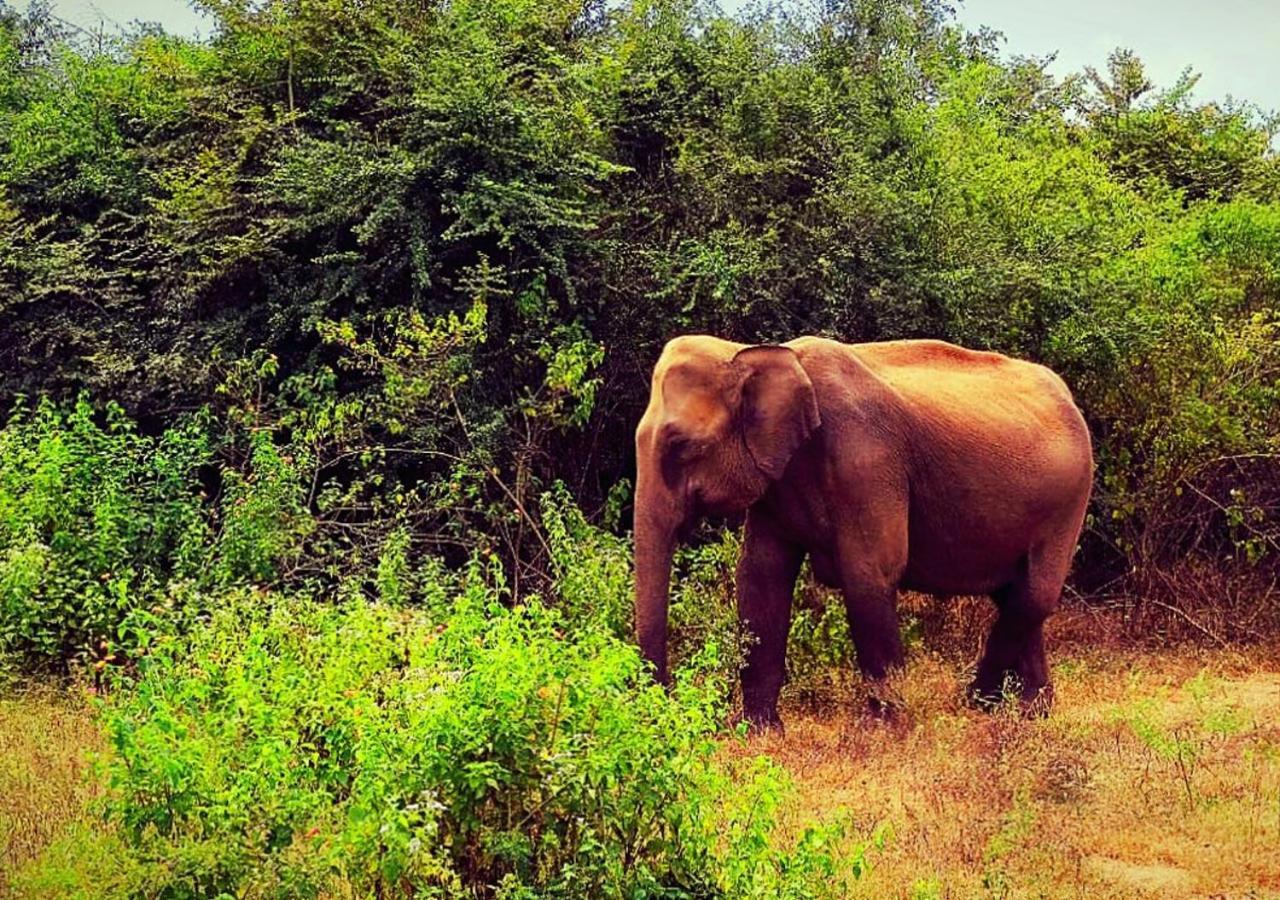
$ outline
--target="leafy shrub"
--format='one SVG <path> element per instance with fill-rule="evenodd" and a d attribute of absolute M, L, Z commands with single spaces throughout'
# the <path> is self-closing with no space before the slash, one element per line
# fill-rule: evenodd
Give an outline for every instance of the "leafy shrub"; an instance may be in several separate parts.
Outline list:
<path fill-rule="evenodd" d="M 551 554 L 551 572 L 561 604 L 561 613 L 572 623 L 600 627 L 619 638 L 625 638 L 632 633 L 633 613 L 631 600 L 633 587 L 633 560 L 631 542 L 591 524 L 573 501 L 563 483 L 557 483 L 541 497 L 542 518 Z"/>
<path fill-rule="evenodd" d="M 714 647 L 721 656 L 720 669 L 735 679 L 745 660 L 746 638 L 737 614 L 735 586 L 735 574 L 741 548 L 740 535 L 735 531 L 704 528 L 700 542 L 678 548 L 675 555 L 669 611 L 672 659 L 678 661 L 694 658 Z"/>
<path fill-rule="evenodd" d="M 307 505 L 303 469 L 266 430 L 252 433 L 250 452 L 244 472 L 226 465 L 221 468 L 223 494 L 219 516 L 220 529 L 211 551 L 216 581 L 226 584 L 248 579 L 267 584 L 275 584 L 283 577 L 282 567 L 303 550 L 304 540 L 315 524 Z"/>
<path fill-rule="evenodd" d="M 194 897 L 228 893 L 314 895 L 330 891 L 424 896 L 709 897 L 798 897 L 832 894 L 866 865 L 862 849 L 846 860 L 832 854 L 840 823 L 807 829 L 790 848 L 776 849 L 771 831 L 786 788 L 778 768 L 764 762 L 724 764 L 713 759 L 724 685 L 698 661 L 682 670 L 670 695 L 648 679 L 636 650 L 597 627 L 574 625 L 543 603 L 508 609 L 474 566 L 443 619 L 364 602 L 336 606 L 258 593 L 239 593 L 190 637 L 161 640 L 140 660 L 137 684 L 107 701 L 101 713 L 114 750 L 105 760 L 109 787 L 104 814 L 117 828 L 121 856 L 106 873 L 91 871 L 96 855 L 54 848 L 44 878 L 51 885 L 78 868 L 96 893 Z"/>
<path fill-rule="evenodd" d="M 1065 319 L 1051 344 L 1094 420 L 1099 444 L 1100 488 L 1095 499 L 1095 510 L 1132 565 L 1143 575 L 1194 552 L 1253 566 L 1280 549 L 1280 473 L 1276 466 L 1280 445 L 1276 414 L 1280 404 L 1280 323 L 1273 298 L 1280 289 L 1280 209 L 1237 201 L 1199 210 L 1171 226 L 1152 227 L 1144 246 L 1116 257 L 1106 271 L 1097 272 L 1099 296 L 1089 309 Z"/>
<path fill-rule="evenodd" d="M 98 410 L 84 397 L 65 407 L 44 399 L 33 406 L 19 403 L 0 432 L 0 652 L 35 668 L 57 666 L 72 660 L 118 661 L 142 649 L 148 639 L 143 621 L 171 630 L 186 628 L 203 609 L 202 595 L 234 585 L 279 583 L 316 525 L 304 501 L 304 472 L 287 445 L 279 445 L 268 430 L 250 432 L 250 451 L 240 466 L 228 465 L 219 458 L 218 423 L 205 412 L 185 417 L 155 437 L 144 435 L 117 404 Z"/>
<path fill-rule="evenodd" d="M 100 416 L 84 398 L 64 410 L 45 400 L 32 407 L 19 405 L 0 434 L 0 652 L 46 662 L 91 652 L 103 657 L 117 638 L 117 627 L 132 610 L 159 604 L 177 618 L 189 615 L 173 585 L 200 578 L 213 537 L 202 504 L 199 471 L 211 458 L 212 447 L 199 419 L 191 419 L 156 438 L 142 436 L 118 406 L 108 406 Z"/>
<path fill-rule="evenodd" d="M 784 688 L 787 696 L 803 702 L 816 703 L 830 701 L 835 693 L 849 684 L 854 672 L 855 655 L 843 598 L 837 591 L 819 586 L 810 573 L 803 573 L 797 587 L 797 598 L 794 605 L 786 655 L 787 679 Z"/>

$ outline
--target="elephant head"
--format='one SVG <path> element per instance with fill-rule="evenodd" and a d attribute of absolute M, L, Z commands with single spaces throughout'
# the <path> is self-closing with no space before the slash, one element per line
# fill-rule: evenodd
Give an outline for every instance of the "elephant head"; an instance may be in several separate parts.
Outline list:
<path fill-rule="evenodd" d="M 747 346 L 704 336 L 686 336 L 669 341 L 654 369 L 649 404 L 636 432 L 637 474 L 634 527 L 636 571 L 635 620 L 638 642 L 660 681 L 667 682 L 667 612 L 672 558 L 676 541 L 703 516 L 741 512 L 761 498 L 773 480 L 781 478 L 795 452 L 821 423 L 813 386 L 794 351 L 786 346 Z"/>

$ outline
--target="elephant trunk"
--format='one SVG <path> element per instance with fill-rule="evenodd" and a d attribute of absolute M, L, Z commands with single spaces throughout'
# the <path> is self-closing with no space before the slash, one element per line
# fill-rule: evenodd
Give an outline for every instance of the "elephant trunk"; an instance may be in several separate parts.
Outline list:
<path fill-rule="evenodd" d="M 664 684 L 669 683 L 668 654 L 668 599 L 672 562 L 677 532 L 682 519 L 682 512 L 671 493 L 642 466 L 638 473 L 634 524 L 636 589 L 635 598 L 635 624 L 638 643 L 645 658 L 653 665 L 655 679 Z"/>

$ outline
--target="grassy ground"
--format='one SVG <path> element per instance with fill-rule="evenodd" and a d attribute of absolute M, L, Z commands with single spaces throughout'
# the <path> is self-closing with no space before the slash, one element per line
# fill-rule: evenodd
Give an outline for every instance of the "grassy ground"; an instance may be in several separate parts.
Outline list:
<path fill-rule="evenodd" d="M 1108 631 L 1087 615 L 1063 615 L 1055 625 L 1053 647 L 1057 700 L 1052 718 L 1040 722 L 970 711 L 960 702 L 964 668 L 981 639 L 983 606 L 952 613 L 924 642 L 934 650 L 918 649 L 898 684 L 905 710 L 888 725 L 863 718 L 855 680 L 839 676 L 819 689 L 800 685 L 789 690 L 786 734 L 724 745 L 725 755 L 770 754 L 791 773 L 797 790 L 787 812 L 786 829 L 847 807 L 862 835 L 887 822 L 892 833 L 859 888 L 867 897 L 1280 897 L 1280 654 L 1262 649 L 1140 649 L 1099 638 Z M 82 694 L 38 688 L 0 697 L 0 896 L 6 893 L 6 877 L 55 838 L 77 828 L 95 828 L 87 808 L 96 791 L 85 779 L 86 754 L 103 750 Z"/>
<path fill-rule="evenodd" d="M 103 748 L 86 700 L 81 692 L 43 687 L 29 687 L 0 694 L 0 897 L 9 893 L 9 874 L 36 856 L 44 847 L 87 818 L 89 804 L 98 791 L 88 771 L 90 756 Z"/>
<path fill-rule="evenodd" d="M 1012 713 L 982 714 L 962 704 L 964 653 L 917 653 L 898 684 L 905 710 L 894 723 L 881 724 L 861 714 L 855 687 L 817 710 L 793 700 L 784 736 L 765 735 L 725 753 L 769 753 L 791 773 L 796 785 L 791 822 L 851 808 L 864 835 L 885 821 L 893 832 L 860 887 L 866 897 L 1280 897 L 1280 658 L 1272 648 L 1151 650 L 1098 642 L 1109 630 L 1084 614 L 1059 617 L 1052 651 L 1057 696 L 1052 718 L 1029 722 Z M 965 635 L 982 633 L 969 622 Z"/>

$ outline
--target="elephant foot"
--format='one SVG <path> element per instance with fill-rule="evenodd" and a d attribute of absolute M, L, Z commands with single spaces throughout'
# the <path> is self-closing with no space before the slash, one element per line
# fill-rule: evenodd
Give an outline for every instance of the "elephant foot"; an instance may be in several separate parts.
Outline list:
<path fill-rule="evenodd" d="M 968 706 L 983 712 L 992 713 L 1006 706 L 1010 696 L 1006 689 L 1009 678 L 1004 677 L 993 683 L 983 680 L 976 680 L 970 683 L 966 691 L 966 701 Z"/>
<path fill-rule="evenodd" d="M 1054 698 L 1054 690 L 1051 683 L 1046 683 L 1037 689 L 1030 691 L 1024 691 L 1019 704 L 1021 714 L 1025 718 L 1048 718 L 1052 707 Z"/>
<path fill-rule="evenodd" d="M 873 719 L 880 722 L 891 723 L 898 720 L 902 712 L 903 707 L 901 703 L 894 700 L 874 696 L 867 698 L 867 713 Z"/>
<path fill-rule="evenodd" d="M 905 704 L 899 694 L 884 680 L 869 682 L 869 691 L 867 699 L 867 711 L 870 717 L 880 722 L 892 722 L 897 720 L 905 708 Z"/>
<path fill-rule="evenodd" d="M 971 683 L 966 692 L 967 703 L 972 708 L 988 713 L 992 713 L 1009 706 L 1016 696 L 1019 714 L 1024 718 L 1044 718 L 1048 716 L 1052 706 L 1054 694 L 1052 684 L 1047 682 L 1037 687 L 1025 686 L 1015 672 L 1009 672 L 995 685 L 977 680 Z"/>

